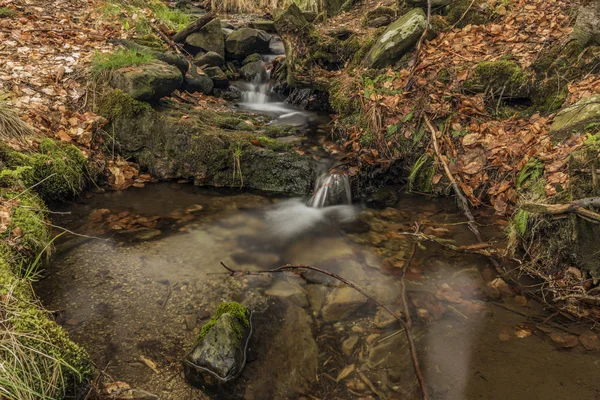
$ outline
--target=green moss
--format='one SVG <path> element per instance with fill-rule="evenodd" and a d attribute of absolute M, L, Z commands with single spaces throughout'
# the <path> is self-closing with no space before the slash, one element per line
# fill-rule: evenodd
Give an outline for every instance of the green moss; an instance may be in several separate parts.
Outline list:
<path fill-rule="evenodd" d="M 249 63 L 258 61 L 262 61 L 262 57 L 261 55 L 257 53 L 252 53 L 254 54 L 251 54 L 244 59 L 242 63 L 243 66 Z"/>
<path fill-rule="evenodd" d="M 455 0 L 450 3 L 448 13 L 446 17 L 448 24 L 452 25 L 456 24 L 457 27 L 464 27 L 468 25 L 481 25 L 489 22 L 494 14 L 494 10 L 489 7 L 487 0 Z"/>
<path fill-rule="evenodd" d="M 299 129 L 297 127 L 289 125 L 269 125 L 264 130 L 264 135 L 270 138 L 275 138 L 289 136 L 294 135 L 299 133 Z"/>
<path fill-rule="evenodd" d="M 115 121 L 132 118 L 152 111 L 151 106 L 147 103 L 136 100 L 121 90 L 116 89 L 107 93 L 102 100 L 99 108 L 98 113 L 110 121 Z"/>
<path fill-rule="evenodd" d="M 157 36 L 151 33 L 145 34 L 136 36 L 133 40 L 136 43 L 142 46 L 144 46 L 157 51 L 163 51 L 167 50 L 167 49 L 163 41 Z"/>
<path fill-rule="evenodd" d="M 349 82 L 333 81 L 329 89 L 329 102 L 333 109 L 341 116 L 348 116 L 360 112 L 361 108 L 360 102 L 358 98 L 360 79 L 355 78 Z"/>
<path fill-rule="evenodd" d="M 17 152 L 5 146 L 0 146 L 0 158 L 10 170 L 6 170 L 0 173 L 0 184 L 7 186 L 19 185 L 25 188 L 33 187 L 45 200 L 62 200 L 71 197 L 81 191 L 85 184 L 85 172 L 87 161 L 79 149 L 75 146 L 62 144 L 51 139 L 43 139 L 39 145 L 38 153 L 28 154 Z"/>
<path fill-rule="evenodd" d="M 206 335 L 212 328 L 221 316 L 226 313 L 231 315 L 239 321 L 243 327 L 250 327 L 250 323 L 249 319 L 250 315 L 249 310 L 244 306 L 236 302 L 227 302 L 220 305 L 215 313 L 211 319 L 207 323 L 203 325 L 197 338 L 197 342 L 203 339 Z M 243 331 L 241 330 L 236 332 L 240 338 L 243 334 Z"/>
<path fill-rule="evenodd" d="M 0 18 L 10 18 L 14 16 L 14 11 L 8 8 L 4 7 L 0 7 Z"/>
<path fill-rule="evenodd" d="M 444 68 L 443 68 L 441 69 L 440 69 L 437 75 L 437 80 L 444 84 L 446 84 L 450 83 L 451 79 L 451 75 L 448 69 Z"/>
<path fill-rule="evenodd" d="M 286 143 L 283 143 L 275 139 L 270 138 L 265 136 L 259 136 L 257 139 L 262 147 L 278 152 L 279 151 L 284 151 L 288 149 L 289 149 L 290 145 Z"/>
<path fill-rule="evenodd" d="M 526 83 L 527 77 L 517 63 L 507 60 L 500 60 L 498 61 L 488 61 L 480 62 L 476 67 L 474 73 L 477 82 L 492 88 L 501 88 L 506 87 L 506 90 L 512 91 L 517 89 Z"/>
<path fill-rule="evenodd" d="M 153 60 L 156 57 L 150 52 L 128 49 L 118 49 L 112 53 L 96 53 L 92 60 L 91 69 L 94 75 L 98 75 L 103 72 L 121 68 L 129 66 L 145 64 Z"/>

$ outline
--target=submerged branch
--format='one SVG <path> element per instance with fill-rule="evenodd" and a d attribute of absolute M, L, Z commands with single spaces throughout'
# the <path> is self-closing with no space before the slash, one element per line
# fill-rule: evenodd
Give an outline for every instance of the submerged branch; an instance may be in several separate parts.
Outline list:
<path fill-rule="evenodd" d="M 235 277 L 251 275 L 258 275 L 274 273 L 281 273 L 286 271 L 305 270 L 312 270 L 329 276 L 343 283 L 357 291 L 369 300 L 379 306 L 401 323 L 404 328 L 406 335 L 413 365 L 420 387 L 423 399 L 428 400 L 429 398 L 426 384 L 423 376 L 421 372 L 417 355 L 416 348 L 407 320 L 382 303 L 378 301 L 369 295 L 362 289 L 358 286 L 350 281 L 332 272 L 316 267 L 308 265 L 297 265 L 287 264 L 276 268 L 263 271 L 257 271 L 235 270 L 229 267 L 222 262 L 220 264 L 228 271 L 230 276 Z"/>

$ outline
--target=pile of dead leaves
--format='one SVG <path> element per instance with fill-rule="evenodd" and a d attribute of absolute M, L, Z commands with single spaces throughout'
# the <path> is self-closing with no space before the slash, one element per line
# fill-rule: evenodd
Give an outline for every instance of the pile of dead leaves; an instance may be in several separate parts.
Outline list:
<path fill-rule="evenodd" d="M 423 43 L 419 59 L 413 70 L 388 71 L 386 76 L 367 87 L 364 83 L 361 94 L 364 114 L 368 124 L 368 131 L 353 126 L 349 130 L 345 147 L 351 156 L 363 163 L 385 165 L 401 157 L 401 139 L 409 139 L 422 129 L 422 116 L 427 115 L 430 120 L 443 121 L 437 128 L 443 156 L 456 180 L 473 205 L 491 204 L 499 215 L 510 215 L 517 200 L 516 176 L 532 157 L 543 162 L 546 195 L 551 196 L 570 183 L 566 167 L 568 155 L 582 145 L 583 137 L 556 145 L 551 143 L 548 130 L 551 117 L 536 115 L 526 118 L 516 116 L 499 118 L 486 105 L 486 95 L 465 92 L 463 84 L 472 77 L 476 65 L 483 61 L 512 60 L 524 70 L 533 64 L 543 50 L 567 38 L 570 32 L 569 3 L 563 0 L 520 0 L 503 7 L 502 17 L 493 23 L 479 26 L 468 26 L 440 34 L 436 39 Z M 600 90 L 600 78 L 589 77 L 579 82 L 571 82 L 569 103 Z M 375 137 L 376 146 L 364 146 L 364 137 L 370 131 Z M 442 169 L 438 168 L 432 183 L 444 183 Z M 431 146 L 424 150 L 435 160 L 436 156 Z M 496 8 L 495 0 L 490 0 Z"/>

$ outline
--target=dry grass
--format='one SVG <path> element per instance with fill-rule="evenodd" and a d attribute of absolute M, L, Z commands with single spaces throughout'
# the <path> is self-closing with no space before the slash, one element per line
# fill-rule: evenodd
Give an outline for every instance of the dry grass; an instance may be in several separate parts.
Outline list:
<path fill-rule="evenodd" d="M 235 0 L 211 0 L 212 9 L 220 12 L 231 13 L 263 13 L 266 11 L 271 11 L 277 9 L 285 9 L 295 2 L 302 10 L 309 11 L 318 11 L 318 0 Z"/>
<path fill-rule="evenodd" d="M 21 120 L 16 112 L 7 100 L 5 95 L 0 94 L 0 139 L 4 140 L 13 139 L 18 139 L 20 140 L 35 135 L 34 129 Z"/>

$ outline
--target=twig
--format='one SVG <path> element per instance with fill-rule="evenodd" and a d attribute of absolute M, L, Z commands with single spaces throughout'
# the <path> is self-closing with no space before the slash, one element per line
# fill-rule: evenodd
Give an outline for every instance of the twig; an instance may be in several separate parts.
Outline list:
<path fill-rule="evenodd" d="M 454 29 L 463 19 L 470 10 L 472 7 L 475 1 L 476 0 L 472 0 L 470 4 L 458 20 L 455 22 L 451 28 L 452 29 Z"/>
<path fill-rule="evenodd" d="M 548 214 L 556 216 L 571 213 L 575 214 L 587 220 L 594 222 L 600 222 L 600 214 L 590 210 L 582 206 L 576 202 L 564 204 L 549 204 L 527 203 L 522 204 L 520 208 L 525 211 L 536 214 Z M 597 198 L 595 199 L 590 199 L 583 204 L 594 204 L 594 200 L 600 200 Z"/>
<path fill-rule="evenodd" d="M 408 300 L 406 294 L 406 290 L 405 279 L 406 273 L 411 264 L 415 254 L 417 246 L 418 241 L 414 240 L 411 251 L 408 258 L 405 261 L 403 267 L 401 271 L 400 282 L 401 299 L 403 307 L 404 314 L 408 328 L 412 328 L 412 321 L 408 305 Z M 420 225 L 415 221 L 415 234 L 418 234 L 420 229 Z"/>
<path fill-rule="evenodd" d="M 427 117 L 428 116 L 424 116 L 424 120 L 431 132 L 432 140 L 437 157 L 442 165 L 454 191 L 461 203 L 463 211 L 469 222 L 468 225 L 471 230 L 474 234 L 479 242 L 483 243 L 484 241 L 476 225 L 476 222 L 470 210 L 468 202 L 460 189 L 447 164 L 442 156 L 437 142 L 436 131 Z"/>
<path fill-rule="evenodd" d="M 401 323 L 405 330 L 407 340 L 415 373 L 419 382 L 423 400 L 428 400 L 429 398 L 426 384 L 420 369 L 416 348 L 411 332 L 406 320 L 386 306 L 369 295 L 362 289 L 350 281 L 334 273 L 314 266 L 297 264 L 297 265 L 287 264 L 276 268 L 263 271 L 256 271 L 234 270 L 221 262 L 220 264 L 228 271 L 230 276 L 235 277 L 251 275 L 259 275 L 273 273 L 282 273 L 286 271 L 305 270 L 312 270 L 329 276 L 343 283 L 357 291 L 369 300 L 382 308 L 386 311 Z"/>

